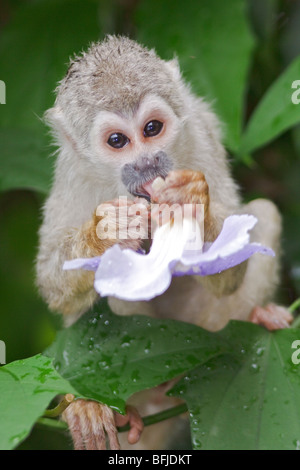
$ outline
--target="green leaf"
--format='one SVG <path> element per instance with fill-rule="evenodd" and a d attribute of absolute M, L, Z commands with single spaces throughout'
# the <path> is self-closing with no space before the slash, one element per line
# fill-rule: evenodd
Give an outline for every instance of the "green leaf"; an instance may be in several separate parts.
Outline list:
<path fill-rule="evenodd" d="M 56 395 L 68 393 L 78 394 L 74 388 L 56 372 L 52 364 L 52 359 L 41 355 L 37 355 L 30 358 L 13 362 L 4 366 L 0 367 L 0 394 L 1 398 L 0 403 L 0 450 L 12 449 L 26 438 L 35 422 L 43 413 L 50 402 Z"/>
<path fill-rule="evenodd" d="M 101 300 L 94 310 L 85 314 L 75 324 L 59 333 L 55 342 L 45 353 L 54 358 L 57 371 L 75 387 L 81 395 L 102 402 L 123 413 L 125 409 L 125 401 L 135 392 L 149 388 L 171 379 L 222 352 L 226 346 L 222 340 L 213 334 L 193 325 L 171 320 L 160 320 L 138 315 L 122 317 L 113 314 L 107 305 L 106 300 Z"/>
<path fill-rule="evenodd" d="M 43 114 L 54 102 L 54 90 L 58 81 L 65 75 L 69 58 L 88 46 L 91 40 L 99 40 L 98 10 L 99 2 L 95 0 L 43 0 L 43 1 L 27 3 L 19 7 L 7 27 L 1 31 L 0 54 L 0 79 L 6 83 L 6 104 L 0 106 L 1 153 L 0 189 L 23 188 L 33 188 L 44 192 L 48 191 L 52 170 L 51 158 L 46 157 L 54 151 L 50 147 L 46 128 L 41 121 Z"/>
<path fill-rule="evenodd" d="M 251 117 L 244 134 L 242 138 L 241 147 L 239 153 L 243 155 L 251 152 L 268 143 L 288 129 L 300 122 L 300 104 L 294 104 L 292 101 L 292 96 L 297 90 L 292 87 L 293 82 L 300 79 L 300 56 L 290 64 L 290 65 L 271 86 L 264 96 Z M 299 99 L 299 94 L 295 98 Z"/>
<path fill-rule="evenodd" d="M 225 125 L 225 135 L 226 143 L 231 150 L 236 150 L 239 146 L 243 116 L 243 105 L 247 74 L 251 58 L 254 42 L 246 17 L 246 2 L 242 0 L 213 0 L 208 2 L 189 0 L 184 1 L 178 0 L 144 0 L 139 3 L 136 20 L 138 28 L 137 39 L 149 46 L 154 47 L 161 56 L 166 59 L 172 59 L 175 52 L 178 56 L 184 75 L 190 81 L 195 92 L 207 98 Z"/>
<path fill-rule="evenodd" d="M 247 323 L 233 321 L 218 335 L 232 344 L 233 350 L 232 354 L 217 357 L 189 373 L 171 392 L 186 400 L 189 407 L 192 436 L 195 449 L 216 449 L 220 450 L 257 449 L 296 449 L 300 447 L 300 365 L 293 364 L 291 357 L 294 350 L 292 344 L 299 336 L 299 329 L 285 329 L 271 333 L 263 328 Z"/>

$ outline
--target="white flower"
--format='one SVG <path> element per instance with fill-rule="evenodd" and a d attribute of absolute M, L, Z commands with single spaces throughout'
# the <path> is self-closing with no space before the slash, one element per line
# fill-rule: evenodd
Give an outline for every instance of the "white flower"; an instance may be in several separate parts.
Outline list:
<path fill-rule="evenodd" d="M 107 250 L 102 256 L 86 259 L 77 259 L 65 262 L 63 269 L 75 269 L 82 268 L 96 271 L 94 286 L 96 291 L 102 296 L 113 296 L 121 299 L 134 301 L 143 300 L 149 300 L 165 292 L 171 283 L 172 276 L 191 275 L 199 275 L 203 276 L 217 273 L 241 263 L 257 252 L 269 255 L 275 256 L 274 251 L 257 243 L 250 243 L 250 236 L 248 232 L 253 228 L 257 221 L 253 215 L 233 215 L 226 219 L 220 234 L 213 243 L 202 243 L 199 227 L 192 218 L 183 218 L 182 223 L 175 221 L 173 225 L 165 224 L 156 230 L 151 248 L 148 254 L 139 253 L 129 249 L 121 250 L 120 245 L 115 245 Z M 195 239 L 198 244 L 195 248 Z"/>

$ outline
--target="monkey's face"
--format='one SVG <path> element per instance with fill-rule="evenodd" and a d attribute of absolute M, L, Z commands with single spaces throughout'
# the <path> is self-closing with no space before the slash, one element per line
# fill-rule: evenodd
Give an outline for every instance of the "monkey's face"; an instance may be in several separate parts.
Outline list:
<path fill-rule="evenodd" d="M 115 181 L 119 181 L 118 189 L 119 195 L 124 194 L 124 188 L 132 195 L 149 196 L 145 187 L 158 176 L 165 178 L 172 167 L 177 166 L 174 160 L 176 146 L 180 135 L 181 121 L 168 104 L 160 96 L 146 95 L 133 112 L 126 115 L 122 113 L 107 111 L 102 111 L 97 115 L 92 129 L 91 142 L 93 153 L 99 164 L 103 164 L 110 169 Z"/>

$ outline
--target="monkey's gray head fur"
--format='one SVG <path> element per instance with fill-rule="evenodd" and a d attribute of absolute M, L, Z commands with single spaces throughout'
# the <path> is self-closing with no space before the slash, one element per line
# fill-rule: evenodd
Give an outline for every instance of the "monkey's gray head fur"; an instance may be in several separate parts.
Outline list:
<path fill-rule="evenodd" d="M 144 184 L 155 179 L 156 177 L 160 176 L 165 179 L 173 165 L 171 161 L 163 151 L 158 151 L 155 155 L 151 156 L 147 155 L 139 157 L 137 161 L 133 163 L 129 163 L 124 165 L 121 176 L 123 184 L 124 184 L 130 193 L 136 196 L 141 196 L 149 200 L 150 200 L 149 196 L 143 188 Z"/>
<path fill-rule="evenodd" d="M 86 140 L 89 133 L 91 122 L 100 110 L 106 110 L 131 116 L 136 110 L 142 98 L 148 93 L 160 95 L 172 108 L 175 113 L 179 116 L 183 114 L 184 104 L 181 91 L 182 85 L 179 69 L 176 59 L 167 62 L 159 58 L 154 50 L 149 50 L 127 37 L 108 36 L 103 42 L 92 44 L 88 50 L 71 61 L 67 74 L 57 88 L 57 97 L 55 105 L 66 112 L 65 119 L 67 120 L 69 129 L 73 129 L 77 137 Z M 46 117 L 51 121 L 50 115 L 46 113 Z"/>

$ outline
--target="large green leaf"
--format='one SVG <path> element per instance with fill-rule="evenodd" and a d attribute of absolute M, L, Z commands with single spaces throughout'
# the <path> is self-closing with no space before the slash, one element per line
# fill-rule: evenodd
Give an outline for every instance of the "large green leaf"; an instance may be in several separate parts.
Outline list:
<path fill-rule="evenodd" d="M 295 80 L 299 80 L 300 74 L 300 55 L 291 64 L 271 86 L 264 96 L 251 117 L 242 139 L 240 153 L 245 154 L 253 151 L 266 144 L 278 136 L 291 127 L 300 122 L 300 104 L 293 103 L 292 99 L 292 95 L 296 93 L 295 99 L 299 100 L 299 93 L 296 88 L 292 88 L 292 85 Z"/>
<path fill-rule="evenodd" d="M 223 330 L 218 333 L 210 333 L 194 325 L 171 320 L 162 320 L 141 316 L 119 317 L 111 313 L 105 300 L 101 300 L 96 310 L 88 312 L 73 326 L 60 332 L 56 341 L 46 352 L 47 357 L 40 355 L 0 367 L 0 448 L 12 448 L 25 438 L 52 398 L 61 393 L 73 393 L 77 396 L 99 400 L 124 413 L 126 399 L 133 393 L 159 384 L 190 370 L 171 392 L 187 402 L 191 418 L 192 437 L 196 449 L 291 449 L 300 447 L 300 365 L 292 363 L 293 343 L 299 336 L 299 329 L 288 329 L 271 333 L 259 326 L 243 322 L 233 321 Z"/>
<path fill-rule="evenodd" d="M 58 394 L 72 393 L 77 394 L 74 388 L 56 372 L 52 364 L 52 359 L 41 355 L 37 355 L 30 358 L 13 362 L 5 366 L 0 367 L 0 449 L 5 450 L 13 448 L 26 438 L 35 422 L 43 413 L 45 409 L 53 398 Z"/>
<path fill-rule="evenodd" d="M 174 52 L 178 56 L 185 76 L 192 84 L 193 89 L 199 94 L 206 97 L 225 124 L 225 134 L 226 142 L 231 150 L 238 150 L 243 116 L 243 105 L 247 74 L 254 42 L 248 24 L 245 11 L 247 3 L 243 0 L 212 0 L 208 2 L 202 1 L 187 0 L 183 2 L 179 0 L 143 0 L 139 3 L 136 20 L 138 28 L 137 38 L 148 46 L 154 47 L 161 56 L 166 59 L 173 58 Z"/>
<path fill-rule="evenodd" d="M 149 388 L 171 379 L 222 352 L 226 350 L 223 340 L 217 336 L 191 324 L 168 320 L 160 320 L 148 317 L 137 315 L 126 317 L 120 317 L 112 313 L 107 305 L 106 300 L 101 300 L 98 306 L 92 311 L 86 314 L 71 327 L 60 332 L 54 344 L 45 353 L 54 358 L 57 371 L 73 385 L 82 395 L 105 403 L 121 412 L 125 411 L 125 401 L 135 392 Z"/>
<path fill-rule="evenodd" d="M 292 347 L 293 342 L 299 338 L 299 329 L 286 329 L 271 333 L 261 327 L 240 322 L 232 322 L 219 334 L 232 345 L 232 354 L 219 356 L 188 374 L 171 392 L 186 400 L 189 408 L 193 441 L 195 449 L 235 449 L 300 449 L 300 365 L 293 364 L 291 357 L 295 351 Z"/>
<path fill-rule="evenodd" d="M 0 38 L 0 79 L 6 83 L 6 104 L 0 106 L 1 153 L 0 189 L 28 187 L 47 192 L 52 173 L 51 160 L 47 156 L 54 150 L 49 148 L 46 128 L 40 120 L 47 108 L 53 105 L 54 99 L 53 91 L 57 83 L 65 74 L 69 57 L 87 47 L 90 41 L 99 39 L 98 10 L 99 2 L 95 0 L 44 0 L 27 3 L 18 8 L 10 23 L 2 32 Z"/>

